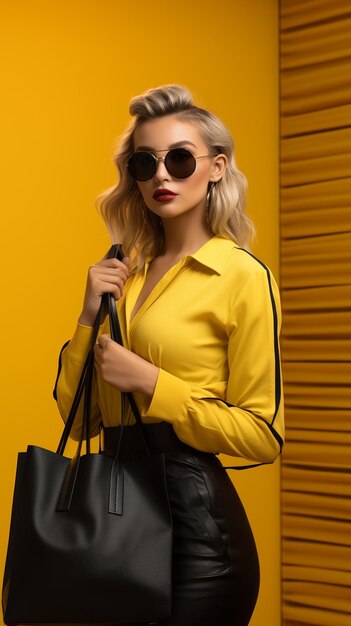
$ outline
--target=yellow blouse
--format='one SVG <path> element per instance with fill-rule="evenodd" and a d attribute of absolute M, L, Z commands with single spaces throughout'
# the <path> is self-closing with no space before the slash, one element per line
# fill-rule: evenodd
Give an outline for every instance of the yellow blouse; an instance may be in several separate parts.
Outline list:
<path fill-rule="evenodd" d="M 284 434 L 284 424 L 280 359 L 278 337 L 281 324 L 280 300 L 277 285 L 270 271 L 263 263 L 228 239 L 215 235 L 196 252 L 183 258 L 164 275 L 131 321 L 130 316 L 145 279 L 149 263 L 140 272 L 128 278 L 123 295 L 117 304 L 124 345 L 160 369 L 152 399 L 135 393 L 135 399 L 145 423 L 164 421 L 172 423 L 175 432 L 182 441 L 202 451 L 219 452 L 258 462 L 272 462 L 281 451 Z M 63 419 L 67 418 L 79 377 L 89 346 L 92 329 L 78 324 L 72 339 L 61 353 L 61 368 L 56 387 L 59 409 Z M 97 434 L 101 420 L 106 427 L 119 424 L 120 408 L 120 392 L 97 376 L 93 389 L 93 432 Z M 77 414 L 71 435 L 77 440 L 80 435 L 82 410 Z M 100 330 L 108 334 L 108 319 Z M 135 419 L 129 414 L 130 424 Z"/>

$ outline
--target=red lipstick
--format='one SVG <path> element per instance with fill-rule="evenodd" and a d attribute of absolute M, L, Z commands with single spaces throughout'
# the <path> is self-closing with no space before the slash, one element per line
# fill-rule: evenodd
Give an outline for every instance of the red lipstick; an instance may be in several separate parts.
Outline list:
<path fill-rule="evenodd" d="M 156 201 L 161 202 L 167 202 L 175 198 L 178 194 L 176 194 L 170 190 L 165 188 L 159 188 L 154 192 L 153 197 Z"/>

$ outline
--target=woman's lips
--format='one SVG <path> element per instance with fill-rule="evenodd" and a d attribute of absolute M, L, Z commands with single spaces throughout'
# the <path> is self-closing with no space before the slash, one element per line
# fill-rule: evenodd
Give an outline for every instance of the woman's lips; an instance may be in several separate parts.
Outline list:
<path fill-rule="evenodd" d="M 156 201 L 161 202 L 166 202 L 171 200 L 173 199 L 178 195 L 173 192 L 167 189 L 163 188 L 159 189 L 158 189 L 154 192 L 153 197 Z"/>

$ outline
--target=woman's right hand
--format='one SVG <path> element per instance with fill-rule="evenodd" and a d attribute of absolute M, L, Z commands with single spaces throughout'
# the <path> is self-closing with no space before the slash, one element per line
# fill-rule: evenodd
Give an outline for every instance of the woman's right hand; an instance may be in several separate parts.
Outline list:
<path fill-rule="evenodd" d="M 104 293 L 111 293 L 117 301 L 120 298 L 123 292 L 124 285 L 129 275 L 129 258 L 125 257 L 120 261 L 114 258 L 108 260 L 104 257 L 101 261 L 89 268 L 85 294 L 84 299 L 83 308 L 78 320 L 80 324 L 88 326 L 93 326 L 99 308 L 101 303 L 101 298 Z"/>

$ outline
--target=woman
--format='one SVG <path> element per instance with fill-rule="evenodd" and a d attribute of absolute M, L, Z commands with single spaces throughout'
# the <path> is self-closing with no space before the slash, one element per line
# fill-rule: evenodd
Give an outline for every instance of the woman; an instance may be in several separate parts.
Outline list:
<path fill-rule="evenodd" d="M 57 393 L 60 412 L 66 420 L 91 336 L 91 330 L 103 293 L 110 292 L 116 298 L 125 347 L 111 341 L 106 322 L 95 346 L 96 382 L 93 398 L 93 427 L 96 434 L 102 420 L 106 435 L 106 453 L 113 453 L 110 432 L 117 424 L 121 392 L 132 392 L 149 432 L 159 430 L 165 448 L 167 481 L 174 526 L 173 567 L 173 613 L 164 626 L 247 626 L 256 602 L 259 583 L 259 567 L 253 536 L 244 510 L 232 484 L 215 454 L 221 452 L 243 459 L 250 464 L 271 463 L 279 455 L 283 441 L 283 419 L 278 338 L 280 319 L 278 288 L 268 268 L 245 249 L 254 229 L 244 210 L 246 182 L 234 163 L 232 137 L 219 119 L 194 105 L 187 89 L 172 85 L 151 90 L 131 101 L 130 111 L 134 119 L 123 138 L 116 157 L 120 182 L 100 197 L 100 208 L 114 241 L 121 241 L 125 257 L 120 261 L 105 258 L 90 268 L 83 307 L 74 336 L 62 351 Z M 79 438 L 80 422 L 77 418 L 73 435 Z"/>

